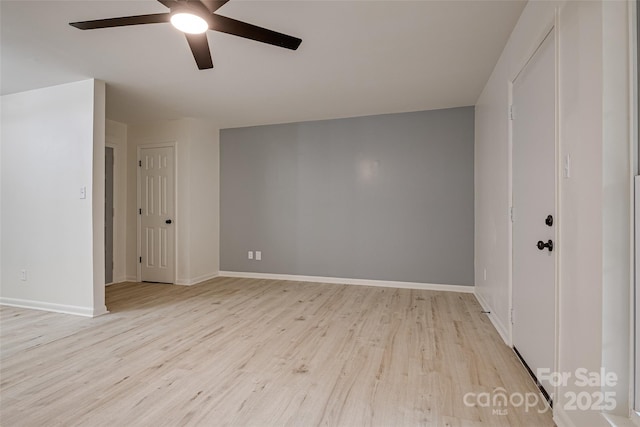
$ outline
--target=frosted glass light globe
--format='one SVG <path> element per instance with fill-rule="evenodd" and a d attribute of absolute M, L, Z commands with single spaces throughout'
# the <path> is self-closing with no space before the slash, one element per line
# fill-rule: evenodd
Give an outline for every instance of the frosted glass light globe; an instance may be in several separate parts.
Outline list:
<path fill-rule="evenodd" d="M 202 18 L 194 14 L 181 12 L 182 13 L 176 13 L 172 15 L 170 20 L 172 25 L 179 30 L 185 33 L 194 34 L 201 34 L 208 30 L 208 25 L 206 21 Z"/>

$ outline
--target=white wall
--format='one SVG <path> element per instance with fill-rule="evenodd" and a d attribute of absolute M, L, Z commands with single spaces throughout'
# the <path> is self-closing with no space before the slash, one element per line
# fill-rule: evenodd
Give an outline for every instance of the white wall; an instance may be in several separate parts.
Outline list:
<path fill-rule="evenodd" d="M 179 120 L 130 125 L 128 129 L 128 153 L 127 232 L 127 260 L 126 276 L 131 279 L 137 276 L 138 260 L 137 245 L 137 148 L 146 144 L 176 143 L 176 180 L 177 203 L 176 222 L 177 256 L 176 283 L 181 284 L 193 284 L 217 276 L 219 268 L 219 129 L 205 121 L 193 119 L 181 119 Z"/>
<path fill-rule="evenodd" d="M 113 283 L 117 283 L 129 280 L 136 280 L 135 276 L 128 278 L 126 274 L 126 249 L 127 230 L 126 226 L 127 204 L 127 127 L 128 125 L 107 119 L 105 131 L 105 141 L 106 145 L 114 148 L 114 229 L 113 252 L 114 260 Z M 135 229 L 131 232 L 136 233 Z"/>
<path fill-rule="evenodd" d="M 631 84 L 632 66 L 630 53 L 632 32 L 624 23 L 629 21 L 631 11 L 625 1 L 605 2 L 602 13 L 603 67 L 603 144 L 602 157 L 603 179 L 603 243 L 602 254 L 603 274 L 602 283 L 603 313 L 602 366 L 613 372 L 628 372 L 631 343 L 629 336 L 632 313 L 631 306 L 633 283 L 632 264 L 633 244 L 632 240 L 634 216 L 632 212 L 634 163 L 634 145 L 630 123 L 633 84 Z M 622 375 L 616 385 L 607 389 L 619 396 L 627 395 L 632 375 Z M 630 405 L 620 401 L 614 413 L 621 414 L 630 409 Z"/>
<path fill-rule="evenodd" d="M 628 133 L 629 108 L 628 49 L 628 2 L 571 1 L 561 2 L 529 1 L 476 105 L 476 208 L 476 294 L 492 313 L 492 319 L 508 343 L 510 339 L 510 246 L 509 129 L 507 120 L 509 85 L 555 21 L 558 38 L 559 141 L 560 158 L 571 155 L 571 178 L 559 180 L 559 328 L 558 371 L 574 372 L 578 367 L 597 372 L 603 366 L 616 372 L 621 379 L 616 390 L 616 415 L 628 416 L 629 341 L 630 249 L 630 194 L 631 172 L 628 159 L 631 143 Z M 557 421 L 582 425 L 604 425 L 605 419 L 596 411 L 563 411 L 564 395 L 571 387 L 557 389 L 555 412 Z M 487 279 L 482 276 L 486 267 Z"/>
<path fill-rule="evenodd" d="M 189 176 L 189 187 L 191 208 L 189 212 L 189 223 L 190 267 L 187 284 L 197 283 L 218 274 L 219 270 L 219 172 L 219 128 L 204 121 L 190 119 Z"/>
<path fill-rule="evenodd" d="M 98 315 L 104 313 L 104 260 L 103 223 L 100 218 L 104 209 L 104 193 L 98 194 L 104 179 L 100 174 L 100 158 L 104 169 L 104 110 L 105 94 L 104 83 L 91 80 L 78 82 L 21 93 L 2 96 L 1 137 L 1 180 L 2 214 L 0 228 L 2 234 L 0 303 L 87 315 Z M 80 187 L 86 187 L 86 199 L 80 199 Z M 20 272 L 26 269 L 27 281 L 20 280 Z M 100 254 L 94 262 L 96 252 Z"/>
<path fill-rule="evenodd" d="M 105 216 L 105 124 L 106 102 L 106 86 L 104 82 L 94 80 L 93 91 L 93 164 L 91 192 L 92 216 L 92 230 L 93 278 L 93 307 L 98 310 L 100 314 L 106 312 L 104 287 L 105 283 L 105 236 L 104 232 Z"/>
<path fill-rule="evenodd" d="M 569 2 L 560 9 L 559 67 L 560 119 L 559 125 L 561 159 L 568 155 L 571 159 L 571 179 L 560 179 L 559 233 L 560 284 L 559 319 L 559 353 L 558 368 L 563 371 L 574 372 L 576 368 L 585 368 L 591 371 L 597 371 L 601 368 L 602 344 L 602 248 L 603 237 L 602 230 L 602 148 L 602 68 L 602 2 Z M 574 413 L 567 413 L 576 425 L 597 425 L 601 420 L 593 413 Z M 557 409 L 563 405 L 561 393 Z M 596 388 L 584 391 L 593 392 Z"/>

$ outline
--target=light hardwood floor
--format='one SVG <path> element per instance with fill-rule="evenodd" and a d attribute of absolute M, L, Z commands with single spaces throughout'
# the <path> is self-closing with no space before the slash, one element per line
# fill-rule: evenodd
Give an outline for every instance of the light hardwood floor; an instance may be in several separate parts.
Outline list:
<path fill-rule="evenodd" d="M 355 286 L 244 279 L 219 278 L 191 287 L 129 283 L 107 287 L 107 306 L 112 313 L 95 319 L 6 307 L 0 308 L 0 425 L 5 426 L 81 425 L 88 426 L 165 426 L 184 425 L 225 426 L 318 426 L 467 426 L 553 426 L 550 412 L 539 414 L 536 408 L 507 406 L 505 415 L 493 414 L 493 407 L 466 406 L 463 399 L 466 393 L 526 393 L 537 391 L 511 350 L 505 346 L 471 294 Z"/>

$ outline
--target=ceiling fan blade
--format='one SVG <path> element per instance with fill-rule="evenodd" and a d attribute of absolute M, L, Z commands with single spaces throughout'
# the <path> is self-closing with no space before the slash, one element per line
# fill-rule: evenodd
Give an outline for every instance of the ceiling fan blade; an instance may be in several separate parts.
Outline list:
<path fill-rule="evenodd" d="M 220 15 L 212 14 L 209 20 L 210 29 L 269 44 L 293 50 L 298 48 L 302 41 L 301 39 L 250 24 Z"/>
<path fill-rule="evenodd" d="M 178 2 L 175 0 L 158 0 L 159 2 L 168 8 L 170 8 L 176 4 Z"/>
<path fill-rule="evenodd" d="M 133 16 L 85 21 L 69 23 L 72 26 L 84 30 L 105 28 L 126 26 L 146 24 L 161 23 L 170 22 L 170 13 L 163 13 L 161 14 L 154 14 Z"/>
<path fill-rule="evenodd" d="M 230 0 L 200 0 L 200 2 L 204 4 L 207 9 L 212 13 L 219 9 L 221 7 L 229 1 Z"/>
<path fill-rule="evenodd" d="M 213 64 L 209 46 L 207 40 L 206 33 L 200 34 L 191 34 L 185 33 L 185 35 L 199 70 L 209 69 L 213 68 Z"/>
<path fill-rule="evenodd" d="M 211 13 L 215 12 L 217 10 L 230 0 L 189 0 L 189 3 L 200 3 L 206 7 Z M 185 3 L 184 1 L 170 0 L 158 0 L 160 3 L 169 8 L 171 8 L 181 3 Z"/>

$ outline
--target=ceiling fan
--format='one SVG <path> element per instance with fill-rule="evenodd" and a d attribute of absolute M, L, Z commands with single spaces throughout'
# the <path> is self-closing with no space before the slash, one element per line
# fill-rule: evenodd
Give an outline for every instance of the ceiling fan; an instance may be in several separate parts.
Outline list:
<path fill-rule="evenodd" d="M 292 50 L 296 50 L 301 43 L 301 39 L 230 18 L 213 13 L 230 0 L 157 0 L 171 10 L 167 13 L 151 14 L 77 22 L 70 23 L 69 25 L 84 30 L 136 25 L 171 22 L 176 28 L 184 33 L 197 65 L 200 70 L 213 68 L 213 63 L 206 35 L 206 31 L 210 29 Z"/>

